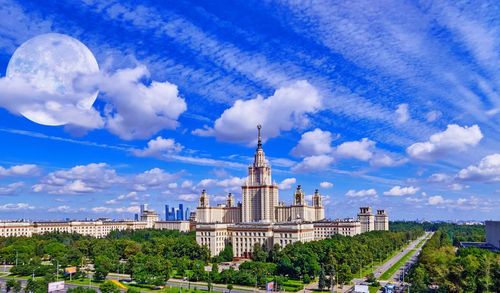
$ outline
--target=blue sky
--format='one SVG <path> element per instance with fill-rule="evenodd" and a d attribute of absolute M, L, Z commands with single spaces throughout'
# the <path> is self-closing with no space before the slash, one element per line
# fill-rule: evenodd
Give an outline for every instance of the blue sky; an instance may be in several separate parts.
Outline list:
<path fill-rule="evenodd" d="M 139 203 L 146 203 L 161 212 L 163 205 L 182 203 L 194 209 L 201 189 L 208 189 L 212 203 L 220 202 L 229 191 L 240 197 L 240 188 L 255 149 L 256 124 L 262 123 L 266 154 L 273 167 L 274 180 L 281 186 L 280 199 L 290 202 L 295 185 L 301 184 L 308 195 L 318 188 L 325 197 L 328 218 L 353 217 L 361 204 L 387 209 L 392 219 L 495 219 L 500 213 L 500 96 L 500 6 L 494 1 L 376 1 L 333 3 L 289 1 L 177 1 L 170 3 L 126 1 L 56 1 L 49 3 L 4 1 L 0 0 L 0 210 L 2 219 L 47 219 L 97 217 L 131 218 Z M 15 50 L 28 39 L 48 33 L 59 33 L 75 38 L 88 47 L 99 64 L 100 72 L 86 80 L 75 82 L 75 95 L 98 89 L 99 94 L 92 108 L 83 112 L 75 107 L 66 109 L 57 116 L 69 122 L 64 126 L 47 126 L 27 120 L 20 112 L 34 106 L 33 91 L 29 84 L 15 83 L 5 75 L 7 66 Z M 53 98 L 47 94 L 37 93 L 36 97 Z"/>

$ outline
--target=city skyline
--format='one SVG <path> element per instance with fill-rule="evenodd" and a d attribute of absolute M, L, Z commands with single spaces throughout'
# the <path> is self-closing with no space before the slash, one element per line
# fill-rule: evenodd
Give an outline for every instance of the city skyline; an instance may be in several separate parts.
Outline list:
<path fill-rule="evenodd" d="M 361 206 L 383 207 L 394 220 L 489 220 L 500 214 L 500 161 L 499 138 L 500 110 L 499 83 L 500 18 L 492 9 L 469 2 L 409 3 L 397 1 L 367 5 L 351 3 L 329 5 L 317 4 L 242 2 L 229 8 L 222 3 L 188 2 L 162 4 L 147 2 L 135 7 L 130 1 L 41 4 L 6 0 L 0 7 L 0 137 L 2 142 L 0 164 L 0 220 L 35 219 L 132 218 L 144 202 L 163 216 L 165 204 L 195 211 L 202 190 L 206 189 L 213 204 L 223 203 L 230 191 L 241 202 L 241 189 L 256 146 L 256 124 L 262 124 L 262 140 L 282 199 L 290 205 L 296 186 L 301 183 L 309 202 L 316 188 L 322 195 L 326 218 L 348 218 Z M 70 44 L 75 39 L 91 52 L 79 65 L 85 72 L 64 84 L 63 97 L 97 97 L 93 105 L 40 103 L 40 99 L 56 101 L 60 92 L 50 93 L 58 80 L 16 80 L 16 60 L 27 60 L 38 45 L 57 46 L 59 42 Z M 70 56 L 60 52 L 62 63 L 71 64 Z M 52 69 L 63 70 L 61 65 L 51 63 Z"/>

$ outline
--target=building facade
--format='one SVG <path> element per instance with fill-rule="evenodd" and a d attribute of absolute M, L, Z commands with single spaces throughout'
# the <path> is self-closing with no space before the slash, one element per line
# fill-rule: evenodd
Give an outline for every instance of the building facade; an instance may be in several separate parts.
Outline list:
<path fill-rule="evenodd" d="M 491 245 L 500 250 L 500 221 L 485 221 L 486 237 L 486 242 Z"/>
<path fill-rule="evenodd" d="M 363 233 L 375 230 L 375 226 L 374 215 L 373 216 L 371 207 L 362 207 L 361 206 L 360 211 L 358 214 L 358 220 L 360 221 L 361 227 L 361 233 Z"/>
<path fill-rule="evenodd" d="M 327 238 L 337 234 L 352 236 L 377 229 L 388 230 L 388 218 L 384 211 L 376 216 L 380 223 L 375 227 L 374 215 L 371 214 L 371 208 L 362 208 L 357 220 L 350 219 L 342 220 L 326 220 L 321 195 L 317 189 L 313 194 L 311 205 L 307 202 L 305 193 L 300 185 L 296 188 L 291 205 L 287 205 L 283 202 L 279 202 L 279 193 L 278 186 L 272 179 L 272 169 L 265 157 L 261 139 L 261 128 L 259 124 L 258 129 L 258 141 L 253 163 L 248 169 L 248 175 L 242 187 L 242 203 L 235 206 L 233 196 L 229 194 L 225 204 L 220 204 L 214 207 L 210 206 L 210 200 L 206 190 L 202 191 L 196 213 L 196 239 L 198 244 L 208 246 L 212 256 L 218 255 L 229 242 L 233 246 L 233 255 L 237 258 L 249 258 L 256 243 L 270 250 L 276 244 L 282 247 L 295 242 L 305 242 Z"/>
<path fill-rule="evenodd" d="M 30 237 L 35 234 L 42 234 L 56 232 L 75 233 L 98 238 L 107 236 L 112 231 L 152 229 L 177 230 L 183 232 L 191 231 L 191 226 L 189 221 L 160 221 L 157 213 L 147 208 L 147 205 L 141 205 L 140 221 L 125 220 L 117 221 L 113 220 L 67 221 L 46 221 L 24 222 L 20 221 L 0 222 L 0 237 L 19 237 L 21 236 Z"/>
<path fill-rule="evenodd" d="M 386 210 L 377 210 L 377 212 L 374 217 L 374 230 L 389 230 L 389 224 L 388 217 L 385 211 Z"/>

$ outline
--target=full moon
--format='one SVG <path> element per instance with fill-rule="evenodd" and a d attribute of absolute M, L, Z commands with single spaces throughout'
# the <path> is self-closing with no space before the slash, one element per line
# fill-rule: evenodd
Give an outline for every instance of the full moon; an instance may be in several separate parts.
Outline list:
<path fill-rule="evenodd" d="M 15 51 L 8 64 L 6 75 L 10 78 L 18 78 L 22 79 L 38 91 L 53 94 L 54 100 L 46 101 L 46 109 L 57 109 L 58 105 L 71 105 L 84 109 L 90 109 L 96 99 L 98 92 L 83 95 L 74 91 L 73 80 L 80 75 L 89 75 L 99 73 L 99 68 L 97 62 L 91 51 L 81 42 L 69 36 L 55 33 L 50 33 L 37 36 L 25 42 Z M 34 110 L 25 110 L 20 113 L 28 119 L 39 124 L 54 126 L 67 124 L 68 122 L 52 117 L 49 111 L 38 108 Z"/>

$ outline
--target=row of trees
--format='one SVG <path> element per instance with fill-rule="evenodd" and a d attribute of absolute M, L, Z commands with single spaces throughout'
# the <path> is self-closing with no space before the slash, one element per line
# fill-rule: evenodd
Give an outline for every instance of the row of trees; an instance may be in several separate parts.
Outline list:
<path fill-rule="evenodd" d="M 390 223 L 390 227 L 391 231 L 405 231 L 409 229 L 422 229 L 426 231 L 440 231 L 448 235 L 449 238 L 452 239 L 454 245 L 458 246 L 459 242 L 485 242 L 485 230 L 484 225 L 460 225 L 448 223 L 440 222 L 426 222 L 420 223 L 412 221 L 396 221 Z"/>
<path fill-rule="evenodd" d="M 18 280 L 13 279 L 9 279 L 6 283 L 6 292 L 9 293 L 9 292 L 18 293 L 22 291 L 36 293 L 44 293 L 48 291 L 47 286 L 50 281 L 44 278 L 36 280 L 29 279 L 24 289 L 22 283 Z M 105 282 L 100 285 L 99 290 L 102 293 L 121 293 L 120 289 L 116 285 L 111 282 Z M 77 287 L 73 288 L 70 288 L 66 291 L 69 293 L 94 293 L 98 292 L 94 289 L 86 287 Z M 131 288 L 126 291 L 129 293 L 138 293 L 141 291 L 135 288 Z"/>
<path fill-rule="evenodd" d="M 269 251 L 258 245 L 254 248 L 252 261 L 244 263 L 238 270 L 229 269 L 219 273 L 217 267 L 208 274 L 204 268 L 210 261 L 217 262 L 232 260 L 232 248 L 229 244 L 218 257 L 211 259 L 208 249 L 197 244 L 194 233 L 182 233 L 175 231 L 147 230 L 129 231 L 114 231 L 108 237 L 99 239 L 74 234 L 56 233 L 26 237 L 0 238 L 0 260 L 15 265 L 12 269 L 13 274 L 27 276 L 45 276 L 52 278 L 57 273 L 62 278 L 62 269 L 68 266 L 77 266 L 80 270 L 74 278 L 87 275 L 86 268 L 91 268 L 86 264 L 93 264 L 93 278 L 97 281 L 104 281 L 109 272 L 129 273 L 137 283 L 161 285 L 171 276 L 186 277 L 194 281 L 203 281 L 218 283 L 250 285 L 263 285 L 273 278 L 278 284 L 290 279 L 302 280 L 306 283 L 320 275 L 329 276 L 335 275 L 337 282 L 348 283 L 353 276 L 374 262 L 384 259 L 423 233 L 422 229 L 412 228 L 405 231 L 375 231 L 351 237 L 337 235 L 329 239 L 304 243 L 297 242 L 282 249 L 277 245 Z"/>
<path fill-rule="evenodd" d="M 105 279 L 109 272 L 129 273 L 137 281 L 141 283 L 157 285 L 163 284 L 172 274 L 174 269 L 182 275 L 197 266 L 203 267 L 210 259 L 209 249 L 200 246 L 196 243 L 194 233 L 182 233 L 175 231 L 147 230 L 139 231 L 114 231 L 108 237 L 100 239 L 73 234 L 61 233 L 54 233 L 29 237 L 18 237 L 0 238 L 0 262 L 15 264 L 11 271 L 14 274 L 24 276 L 53 276 L 57 274 L 62 277 L 64 268 L 68 266 L 78 266 L 79 272 L 71 277 L 75 278 L 86 275 L 87 264 L 93 264 L 93 277 L 97 282 Z"/>
<path fill-rule="evenodd" d="M 461 239 L 466 235 L 472 235 L 472 237 L 477 237 L 477 227 L 465 226 L 450 227 L 449 225 L 445 225 L 439 229 L 424 246 L 422 250 L 417 263 L 410 272 L 410 277 L 413 292 L 428 292 L 430 287 L 439 292 L 495 292 L 500 286 L 500 254 L 483 249 L 475 248 L 457 248 L 451 244 L 457 242 L 456 238 L 451 238 L 450 234 Z M 467 228 L 472 231 L 466 232 Z"/>

